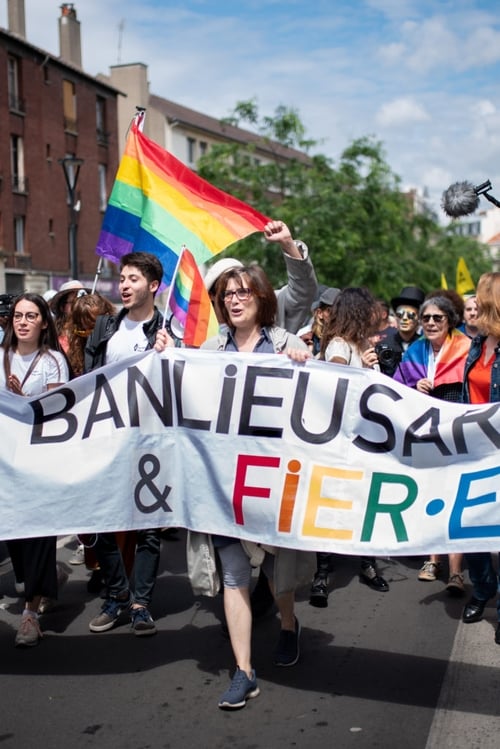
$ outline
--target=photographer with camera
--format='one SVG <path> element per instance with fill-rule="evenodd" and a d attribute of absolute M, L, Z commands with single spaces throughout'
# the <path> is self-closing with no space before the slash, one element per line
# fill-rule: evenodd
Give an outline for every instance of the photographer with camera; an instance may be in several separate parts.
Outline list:
<path fill-rule="evenodd" d="M 425 295 L 422 289 L 414 286 L 409 286 L 403 288 L 398 296 L 391 300 L 391 306 L 395 313 L 396 328 L 388 327 L 378 333 L 378 341 L 373 348 L 377 355 L 381 372 L 389 376 L 393 377 L 401 361 L 403 354 L 412 343 L 419 338 L 419 319 L 418 314 L 420 306 L 424 302 Z"/>

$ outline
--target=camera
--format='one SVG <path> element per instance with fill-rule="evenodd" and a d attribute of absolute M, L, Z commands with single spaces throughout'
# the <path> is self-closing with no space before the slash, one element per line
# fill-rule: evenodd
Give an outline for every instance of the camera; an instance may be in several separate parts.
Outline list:
<path fill-rule="evenodd" d="M 375 352 L 378 358 L 381 370 L 385 374 L 392 375 L 395 371 L 401 359 L 401 354 L 393 349 L 389 344 L 383 343 L 377 343 L 375 346 Z"/>
<path fill-rule="evenodd" d="M 8 317 L 11 311 L 15 297 L 10 294 L 0 294 L 0 317 Z"/>

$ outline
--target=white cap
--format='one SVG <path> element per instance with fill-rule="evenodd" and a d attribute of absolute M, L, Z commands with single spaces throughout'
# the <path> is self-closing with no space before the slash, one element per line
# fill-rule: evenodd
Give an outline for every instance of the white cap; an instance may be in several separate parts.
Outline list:
<path fill-rule="evenodd" d="M 74 290 L 83 289 L 84 287 L 80 281 L 76 280 L 69 280 L 61 285 L 57 293 L 64 292 Z"/>
<path fill-rule="evenodd" d="M 205 287 L 209 291 L 221 275 L 232 268 L 239 267 L 243 267 L 243 263 L 237 259 L 231 258 L 222 258 L 214 263 L 208 270 L 204 278 Z"/>

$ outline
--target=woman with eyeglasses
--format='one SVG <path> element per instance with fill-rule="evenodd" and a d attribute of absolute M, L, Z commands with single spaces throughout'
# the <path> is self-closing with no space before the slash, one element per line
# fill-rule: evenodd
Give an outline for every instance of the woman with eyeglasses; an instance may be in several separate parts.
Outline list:
<path fill-rule="evenodd" d="M 68 363 L 60 348 L 54 323 L 47 302 L 37 294 L 25 293 L 16 298 L 11 311 L 2 346 L 2 365 L 0 369 L 0 386 L 19 396 L 34 396 L 39 395 L 68 381 L 70 375 Z M 25 594 L 25 606 L 15 640 L 16 646 L 36 646 L 42 636 L 38 619 L 39 608 L 45 599 L 58 599 L 58 573 L 56 565 L 56 537 L 42 537 L 6 541 L 18 583 L 24 582 Z"/>
<path fill-rule="evenodd" d="M 425 394 L 447 401 L 460 402 L 465 363 L 471 340 L 455 328 L 460 321 L 460 317 L 452 301 L 444 296 L 431 296 L 424 301 L 420 308 L 419 317 L 422 328 L 422 336 L 408 348 L 392 378 Z M 462 569 L 462 554 L 449 554 L 449 576 L 446 588 L 450 595 L 459 596 L 464 594 L 465 590 Z M 422 581 L 435 581 L 441 574 L 441 563 L 438 555 L 432 555 L 424 563 L 418 574 L 418 579 Z"/>
<path fill-rule="evenodd" d="M 476 296 L 478 315 L 475 321 L 480 334 L 473 339 L 465 366 L 463 386 L 463 402 L 475 404 L 496 403 L 500 402 L 500 272 L 492 272 L 481 275 L 477 285 Z M 490 552 L 466 553 L 470 580 L 473 586 L 473 593 L 463 610 L 462 619 L 464 623 L 473 623 L 481 620 L 486 606 L 490 599 L 497 596 L 497 624 L 494 638 L 495 644 L 500 645 L 500 615 L 499 578 Z"/>
<path fill-rule="evenodd" d="M 307 346 L 300 338 L 275 325 L 277 310 L 276 294 L 264 271 L 257 265 L 231 268 L 218 279 L 216 289 L 216 302 L 220 316 L 226 327 L 225 331 L 203 344 L 202 348 L 212 350 L 269 354 L 285 352 L 290 347 L 307 351 Z M 260 694 L 251 658 L 251 639 L 252 617 L 250 602 L 250 589 L 252 570 L 249 548 L 237 539 L 223 536 L 214 536 L 213 541 L 221 563 L 224 588 L 224 610 L 232 648 L 236 663 L 236 670 L 229 688 L 220 698 L 218 705 L 221 709 L 235 709 L 243 707 L 248 699 Z M 272 590 L 275 569 L 286 570 L 290 585 L 286 592 L 275 596 L 281 619 L 280 637 L 274 655 L 274 664 L 278 666 L 292 666 L 298 661 L 300 626 L 294 613 L 296 553 L 286 549 L 276 549 L 274 554 L 260 548 L 262 566 Z"/>

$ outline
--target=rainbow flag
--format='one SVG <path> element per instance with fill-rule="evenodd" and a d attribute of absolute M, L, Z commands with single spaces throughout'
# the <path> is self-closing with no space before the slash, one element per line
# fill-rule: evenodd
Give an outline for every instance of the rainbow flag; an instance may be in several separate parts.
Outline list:
<path fill-rule="evenodd" d="M 456 329 L 452 329 L 442 346 L 435 370 L 433 381 L 433 388 L 463 382 L 465 362 L 470 348 L 470 339 Z M 415 389 L 418 380 L 428 377 L 428 367 L 431 344 L 423 335 L 407 349 L 393 377 L 396 380 Z"/>
<path fill-rule="evenodd" d="M 183 340 L 185 345 L 198 347 L 206 340 L 218 333 L 218 322 L 207 290 L 192 253 L 187 248 L 183 248 L 169 303 L 172 313 L 184 329 Z"/>
<path fill-rule="evenodd" d="M 264 228 L 269 219 L 241 201 L 215 187 L 198 176 L 165 150 L 149 139 L 133 124 L 130 131 L 105 214 L 96 249 L 97 254 L 118 264 L 123 255 L 133 251 L 147 251 L 159 257 L 164 268 L 164 282 L 170 285 L 182 247 L 189 247 L 198 265 L 209 260 L 234 242 Z"/>

